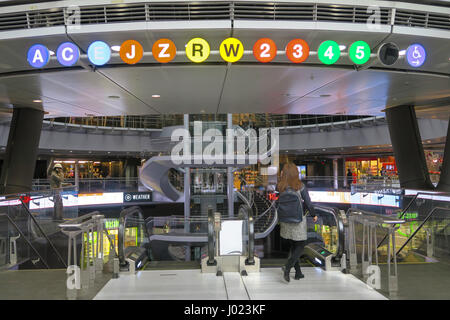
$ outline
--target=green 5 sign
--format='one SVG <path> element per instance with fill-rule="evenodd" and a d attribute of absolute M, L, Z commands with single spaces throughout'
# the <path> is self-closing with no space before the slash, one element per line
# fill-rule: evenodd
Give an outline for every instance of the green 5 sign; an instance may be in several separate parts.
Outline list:
<path fill-rule="evenodd" d="M 350 46 L 349 52 L 349 56 L 352 62 L 356 64 L 363 64 L 367 62 L 370 58 L 371 52 L 371 50 L 369 46 L 366 42 L 362 41 L 358 41 L 354 43 Z"/>

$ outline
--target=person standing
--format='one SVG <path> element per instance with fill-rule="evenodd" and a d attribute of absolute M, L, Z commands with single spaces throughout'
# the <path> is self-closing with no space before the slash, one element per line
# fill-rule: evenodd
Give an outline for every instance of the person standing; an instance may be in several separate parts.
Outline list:
<path fill-rule="evenodd" d="M 352 172 L 350 168 L 348 168 L 347 175 L 347 186 L 350 190 L 351 188 L 351 186 L 353 177 Z"/>
<path fill-rule="evenodd" d="M 59 163 L 53 164 L 53 159 L 51 159 L 50 164 L 47 170 L 47 175 L 50 183 L 50 187 L 53 191 L 54 208 L 53 215 L 53 220 L 63 220 L 63 204 L 61 195 L 62 187 L 66 185 L 64 182 L 64 174 L 62 165 Z"/>
<path fill-rule="evenodd" d="M 294 279 L 298 280 L 305 277 L 304 276 L 301 271 L 299 260 L 303 252 L 307 238 L 307 220 L 305 214 L 306 210 L 304 208 L 302 213 L 303 217 L 299 223 L 280 222 L 280 233 L 281 237 L 289 241 L 290 247 L 289 257 L 285 265 L 282 269 L 283 273 L 283 279 L 286 283 L 290 283 L 290 271 L 294 266 L 295 270 L 295 275 Z M 292 191 L 299 194 L 303 203 L 302 207 L 307 209 L 315 222 L 317 221 L 317 217 L 306 187 L 299 178 L 298 168 L 292 163 L 286 163 L 281 172 L 280 182 L 277 187 L 281 197 L 281 194 L 286 191 Z"/>

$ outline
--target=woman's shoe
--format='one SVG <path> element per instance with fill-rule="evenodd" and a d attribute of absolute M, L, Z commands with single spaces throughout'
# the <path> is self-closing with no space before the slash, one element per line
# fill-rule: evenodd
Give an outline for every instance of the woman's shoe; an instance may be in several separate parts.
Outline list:
<path fill-rule="evenodd" d="M 282 278 L 285 283 L 289 283 L 290 281 L 290 272 L 288 270 L 287 271 L 285 267 L 282 267 L 283 276 Z"/>
<path fill-rule="evenodd" d="M 303 275 L 301 271 L 298 272 L 296 271 L 294 279 L 296 280 L 300 280 L 300 279 L 304 278 L 304 273 Z"/>

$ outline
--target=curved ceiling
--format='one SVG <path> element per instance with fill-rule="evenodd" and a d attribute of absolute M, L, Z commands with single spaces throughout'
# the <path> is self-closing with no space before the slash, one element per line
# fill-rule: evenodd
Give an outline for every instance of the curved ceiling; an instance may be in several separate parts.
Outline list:
<path fill-rule="evenodd" d="M 184 21 L 113 23 L 81 26 L 80 30 L 66 30 L 65 26 L 0 32 L 0 112 L 13 106 L 41 108 L 47 112 L 47 117 L 66 116 L 195 113 L 286 113 L 381 115 L 385 108 L 405 104 L 418 105 L 425 116 L 447 117 L 450 104 L 450 31 L 384 25 L 378 30 L 368 30 L 365 24 L 299 21 L 216 20 L 212 21 Z M 208 41 L 213 51 L 206 63 L 193 64 L 181 53 L 171 62 L 164 65 L 156 63 L 149 53 L 136 66 L 125 65 L 116 53 L 105 67 L 92 68 L 84 53 L 77 67 L 62 68 L 53 56 L 48 66 L 42 70 L 32 69 L 26 62 L 26 53 L 31 44 L 42 43 L 55 52 L 58 45 L 65 41 L 75 42 L 85 54 L 92 41 L 101 40 L 112 46 L 117 45 L 128 39 L 134 39 L 142 43 L 145 52 L 150 53 L 153 42 L 160 38 L 171 38 L 181 52 L 186 42 L 194 37 L 202 37 Z M 427 48 L 428 58 L 424 65 L 417 69 L 410 67 L 403 57 L 391 67 L 384 67 L 375 56 L 363 68 L 356 68 L 345 55 L 332 67 L 321 64 L 314 53 L 323 40 L 334 40 L 347 48 L 356 40 L 365 40 L 375 52 L 381 43 L 394 42 L 403 50 L 411 44 L 419 42 Z M 292 39 L 301 37 L 310 44 L 312 54 L 306 62 L 298 65 L 292 64 L 281 51 L 271 63 L 264 64 L 256 61 L 251 52 L 254 42 L 263 37 L 273 38 L 280 51 Z M 226 64 L 216 52 L 221 41 L 231 36 L 241 39 L 247 52 L 237 64 Z M 157 93 L 161 98 L 152 98 Z"/>

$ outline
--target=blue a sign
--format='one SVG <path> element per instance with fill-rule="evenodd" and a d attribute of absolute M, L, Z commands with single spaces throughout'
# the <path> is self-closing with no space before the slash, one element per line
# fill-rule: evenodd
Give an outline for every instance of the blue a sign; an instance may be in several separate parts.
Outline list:
<path fill-rule="evenodd" d="M 36 68 L 40 68 L 44 67 L 48 64 L 50 56 L 50 53 L 48 49 L 44 46 L 40 44 L 35 44 L 28 50 L 27 59 L 28 63 L 33 67 Z"/>

